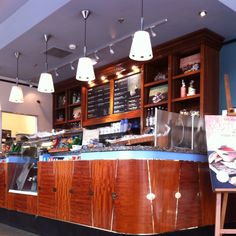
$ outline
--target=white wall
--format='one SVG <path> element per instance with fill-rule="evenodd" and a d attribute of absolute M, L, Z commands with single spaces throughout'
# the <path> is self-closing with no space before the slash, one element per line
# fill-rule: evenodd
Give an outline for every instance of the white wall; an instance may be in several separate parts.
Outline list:
<path fill-rule="evenodd" d="M 18 113 L 19 114 L 34 115 L 38 117 L 38 131 L 51 131 L 52 127 L 52 96 L 51 94 L 39 93 L 36 88 L 31 88 L 27 86 L 23 86 L 21 85 L 23 91 L 24 97 L 24 103 L 20 104 L 12 103 L 8 101 L 12 85 L 15 85 L 12 83 L 4 82 L 0 81 L 0 110 L 8 112 Z M 37 100 L 41 102 L 39 104 Z M 0 78 L 1 80 L 1 75 Z M 1 129 L 1 124 L 0 127 Z"/>

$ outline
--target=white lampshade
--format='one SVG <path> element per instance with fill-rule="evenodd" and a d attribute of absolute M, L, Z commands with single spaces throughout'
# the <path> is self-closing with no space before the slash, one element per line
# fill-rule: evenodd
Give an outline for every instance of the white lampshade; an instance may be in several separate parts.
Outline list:
<path fill-rule="evenodd" d="M 54 91 L 53 79 L 51 74 L 49 73 L 41 73 L 38 86 L 38 91 L 44 93 L 53 93 Z"/>
<path fill-rule="evenodd" d="M 95 75 L 93 66 L 91 58 L 87 57 L 83 57 L 79 58 L 79 59 L 77 68 L 76 79 L 80 81 L 90 81 L 95 80 Z"/>
<path fill-rule="evenodd" d="M 9 100 L 9 101 L 15 103 L 22 103 L 24 102 L 23 93 L 23 92 L 20 86 L 14 85 L 14 87 L 13 85 L 10 93 Z"/>
<path fill-rule="evenodd" d="M 135 32 L 132 43 L 130 51 L 129 58 L 136 61 L 145 61 L 149 60 L 153 58 L 152 47 L 149 33 L 146 31 L 141 30 L 136 32 Z"/>

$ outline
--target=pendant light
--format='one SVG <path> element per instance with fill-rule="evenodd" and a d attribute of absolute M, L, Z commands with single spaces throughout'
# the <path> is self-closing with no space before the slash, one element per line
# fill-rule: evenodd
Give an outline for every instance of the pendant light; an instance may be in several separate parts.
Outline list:
<path fill-rule="evenodd" d="M 141 0 L 141 29 L 140 31 L 136 31 L 133 37 L 132 43 L 130 51 L 129 58 L 136 61 L 146 61 L 152 59 L 153 55 L 152 51 L 152 47 L 149 33 L 148 32 L 143 30 L 144 21 L 143 12 L 143 0 Z"/>
<path fill-rule="evenodd" d="M 17 65 L 16 80 L 16 85 L 12 86 L 9 98 L 9 101 L 15 103 L 22 103 L 24 102 L 23 93 L 21 88 L 18 83 L 19 83 L 18 72 L 18 67 L 20 54 L 19 52 L 15 52 L 15 56 L 17 61 Z"/>
<path fill-rule="evenodd" d="M 45 57 L 45 68 L 46 72 L 42 73 L 41 73 L 38 86 L 38 91 L 44 93 L 53 93 L 54 91 L 53 79 L 51 74 L 49 73 L 48 72 L 47 52 L 48 49 L 47 44 L 50 37 L 50 35 L 44 34 L 45 46 L 46 46 Z"/>
<path fill-rule="evenodd" d="M 87 57 L 86 52 L 87 54 L 86 37 L 86 21 L 90 13 L 90 11 L 88 10 L 82 10 L 81 13 L 84 19 L 84 56 L 80 58 L 79 58 L 76 75 L 76 79 L 80 81 L 85 81 L 89 82 L 93 80 L 95 80 L 95 75 L 93 66 L 91 58 Z"/>

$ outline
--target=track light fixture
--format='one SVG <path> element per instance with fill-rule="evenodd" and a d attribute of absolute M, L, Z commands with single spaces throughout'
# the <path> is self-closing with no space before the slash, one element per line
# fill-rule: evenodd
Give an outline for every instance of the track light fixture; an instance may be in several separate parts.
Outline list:
<path fill-rule="evenodd" d="M 151 27 L 150 28 L 150 32 L 152 37 L 156 37 L 157 33 L 156 35 L 156 31 L 155 33 L 153 29 L 155 27 L 153 26 Z"/>
<path fill-rule="evenodd" d="M 23 93 L 22 89 L 21 88 L 18 83 L 19 83 L 18 72 L 18 67 L 20 54 L 19 52 L 15 52 L 15 55 L 17 63 L 16 81 L 16 85 L 12 86 L 9 98 L 9 101 L 15 103 L 22 103 L 24 102 Z"/>
<path fill-rule="evenodd" d="M 98 53 L 97 49 L 94 53 L 94 56 L 97 61 L 100 59 L 100 58 L 97 53 Z"/>
<path fill-rule="evenodd" d="M 57 67 L 54 72 L 55 72 L 55 76 L 58 77 L 59 75 Z"/>
<path fill-rule="evenodd" d="M 70 68 L 73 72 L 75 69 L 74 65 L 73 67 L 73 62 L 70 62 Z"/>
<path fill-rule="evenodd" d="M 138 51 L 140 52 L 139 57 L 141 54 L 140 58 L 136 59 L 132 58 L 132 59 L 141 61 L 141 59 L 144 60 L 148 54 L 148 50 L 150 52 L 149 56 L 152 55 L 151 42 L 149 43 L 147 47 L 145 46 L 150 39 L 149 33 L 147 31 L 149 31 L 152 37 L 156 37 L 157 34 L 153 29 L 169 21 L 166 18 L 161 20 L 160 20 L 153 23 L 145 27 L 146 31 L 140 32 L 142 33 L 140 34 L 145 34 L 148 39 L 147 41 L 141 40 L 138 45 Z M 94 66 L 101 59 L 99 55 L 103 50 L 105 50 L 111 54 L 115 54 L 115 52 L 113 48 L 115 44 L 118 44 L 127 39 L 133 36 L 133 35 L 130 34 L 123 37 L 119 38 L 112 42 L 106 45 L 96 49 L 93 53 L 92 52 L 88 58 L 87 55 L 85 59 L 84 60 L 82 56 L 81 61 L 85 60 L 92 61 L 92 65 Z M 85 39 L 84 48 L 84 55 L 87 54 L 86 39 L 86 19 L 89 17 L 87 16 L 91 13 L 87 10 L 82 11 L 82 13 L 85 22 L 85 36 L 84 41 Z M 75 61 L 71 62 L 70 62 L 62 66 L 69 65 L 72 71 L 76 69 L 76 67 L 72 65 Z M 88 75 L 90 70 L 89 68 L 86 73 L 86 69 L 80 69 L 85 72 L 83 73 Z M 143 19 L 141 16 L 141 28 L 143 28 L 144 30 L 143 23 Z M 142 50 L 143 49 L 145 57 L 145 58 L 141 55 Z M 89 80 L 85 79 L 81 81 L 87 81 Z M 141 12 L 143 12 L 143 9 L 141 9 Z M 141 31 L 137 31 L 135 34 L 139 32 Z M 78 66 L 77 68 L 77 74 L 78 72 Z M 134 40 L 135 37 L 133 37 L 133 42 Z M 76 77 L 76 79 L 81 80 Z M 130 54 L 131 56 L 131 51 Z M 95 79 L 95 74 L 94 77 Z"/>
<path fill-rule="evenodd" d="M 115 53 L 113 49 L 113 44 L 110 44 L 109 46 L 109 50 L 110 54 L 114 55 Z"/>

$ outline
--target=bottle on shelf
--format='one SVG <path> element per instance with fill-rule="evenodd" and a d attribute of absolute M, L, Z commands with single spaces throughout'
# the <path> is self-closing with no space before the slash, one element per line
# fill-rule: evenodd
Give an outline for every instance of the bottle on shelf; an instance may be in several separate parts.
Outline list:
<path fill-rule="evenodd" d="M 149 127 L 150 123 L 150 109 L 147 110 L 146 123 L 146 127 Z"/>
<path fill-rule="evenodd" d="M 77 97 L 75 92 L 74 91 L 72 98 L 72 104 L 76 103 Z"/>
<path fill-rule="evenodd" d="M 182 85 L 180 89 L 180 97 L 182 98 L 186 96 L 186 86 L 184 80 L 182 80 Z"/>
<path fill-rule="evenodd" d="M 151 108 L 150 112 L 149 125 L 150 127 L 154 126 L 155 122 L 155 115 L 154 112 L 155 114 L 154 110 L 155 112 L 154 108 Z"/>
<path fill-rule="evenodd" d="M 128 130 L 128 122 L 129 124 L 128 119 L 124 119 L 124 132 L 127 132 Z"/>
<path fill-rule="evenodd" d="M 194 80 L 191 80 L 190 82 L 190 86 L 188 88 L 188 92 L 187 96 L 191 96 L 196 94 L 196 90 L 193 86 Z"/>

